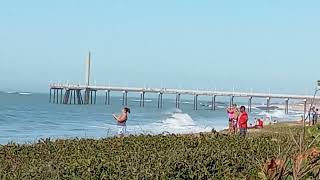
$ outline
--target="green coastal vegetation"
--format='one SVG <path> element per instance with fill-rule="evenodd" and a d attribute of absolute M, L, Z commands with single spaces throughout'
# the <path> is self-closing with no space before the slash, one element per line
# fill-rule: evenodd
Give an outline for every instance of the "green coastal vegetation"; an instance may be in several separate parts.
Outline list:
<path fill-rule="evenodd" d="M 256 131 L 250 131 L 247 138 L 242 138 L 236 135 L 229 135 L 222 132 L 216 132 L 185 135 L 158 135 L 154 136 L 148 135 L 133 136 L 121 138 L 116 137 L 97 140 L 91 139 L 54 140 L 46 139 L 33 144 L 22 145 L 11 143 L 0 147 L 0 179 L 316 179 L 320 178 L 320 126 L 308 127 L 304 129 L 301 125 L 290 126 L 286 124 L 267 126 L 262 130 Z"/>

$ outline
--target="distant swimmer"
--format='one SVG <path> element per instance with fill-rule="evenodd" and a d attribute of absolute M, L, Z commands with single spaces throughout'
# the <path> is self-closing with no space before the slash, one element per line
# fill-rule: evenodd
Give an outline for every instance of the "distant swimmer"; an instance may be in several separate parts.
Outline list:
<path fill-rule="evenodd" d="M 116 119 L 118 127 L 118 135 L 123 136 L 126 134 L 126 127 L 127 129 L 126 123 L 128 119 L 128 116 L 130 112 L 130 109 L 128 107 L 124 107 L 126 108 L 123 108 L 121 115 L 117 116 L 113 114 L 112 116 Z"/>

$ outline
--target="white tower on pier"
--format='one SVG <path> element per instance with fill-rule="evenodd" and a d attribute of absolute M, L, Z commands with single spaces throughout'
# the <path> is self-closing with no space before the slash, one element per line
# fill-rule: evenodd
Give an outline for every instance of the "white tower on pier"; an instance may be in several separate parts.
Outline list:
<path fill-rule="evenodd" d="M 88 55 L 86 59 L 86 72 L 85 76 L 86 84 L 84 85 L 89 86 L 90 84 L 90 77 L 91 63 L 91 53 L 89 50 Z"/>

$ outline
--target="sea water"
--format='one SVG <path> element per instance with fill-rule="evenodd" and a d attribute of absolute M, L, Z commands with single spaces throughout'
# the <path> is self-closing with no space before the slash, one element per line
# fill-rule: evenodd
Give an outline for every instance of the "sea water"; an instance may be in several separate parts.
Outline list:
<path fill-rule="evenodd" d="M 113 119 L 112 114 L 116 114 L 121 112 L 122 104 L 122 97 L 118 96 L 112 96 L 111 101 L 111 105 L 105 105 L 103 96 L 97 96 L 97 104 L 93 105 L 75 105 L 49 104 L 49 94 L 38 94 L 0 93 L 0 144 L 7 144 L 8 142 L 23 143 L 33 143 L 41 139 L 47 138 L 56 139 L 60 138 L 64 139 L 71 138 L 93 138 L 97 139 L 116 135 L 117 131 L 116 121 Z M 211 110 L 209 99 L 199 101 L 198 111 L 193 111 L 193 100 L 181 100 L 180 109 L 175 108 L 175 98 L 163 99 L 163 109 L 157 109 L 157 98 L 147 98 L 144 108 L 140 107 L 140 102 L 138 97 L 129 97 L 128 102 L 131 112 L 127 125 L 128 134 L 136 135 L 143 134 L 179 133 L 177 134 L 189 133 L 208 132 L 214 129 L 218 131 L 228 127 L 228 121 L 226 111 L 227 101 L 218 103 L 218 107 L 216 111 Z M 259 117 L 270 116 L 279 121 L 284 120 L 297 119 L 302 113 L 290 111 L 290 115 L 286 115 L 283 110 L 276 110 L 269 113 L 253 108 L 249 122 L 254 123 L 254 118 Z"/>

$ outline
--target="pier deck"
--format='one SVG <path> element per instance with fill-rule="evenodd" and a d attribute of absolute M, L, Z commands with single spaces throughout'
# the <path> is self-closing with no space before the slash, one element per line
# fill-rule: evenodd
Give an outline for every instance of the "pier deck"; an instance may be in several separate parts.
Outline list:
<path fill-rule="evenodd" d="M 50 87 L 51 89 L 80 90 L 84 90 L 88 89 L 96 91 L 109 91 L 122 92 L 147 93 L 151 93 L 174 94 L 187 95 L 210 96 L 226 96 L 241 97 L 264 98 L 268 98 L 287 99 L 308 100 L 313 99 L 313 96 L 307 95 L 302 95 L 282 94 L 264 93 L 242 92 L 219 91 L 197 90 L 174 89 L 164 88 L 145 88 L 125 87 L 103 86 L 90 86 L 80 85 L 60 84 L 51 84 Z M 320 96 L 315 96 L 317 97 L 315 98 L 320 100 Z"/>
<path fill-rule="evenodd" d="M 271 110 L 270 109 L 271 99 L 283 99 L 285 102 L 285 113 L 288 114 L 289 112 L 289 100 L 293 100 L 292 99 L 304 101 L 305 110 L 306 112 L 307 101 L 311 101 L 314 97 L 309 95 L 277 94 L 267 93 L 239 92 L 221 91 L 195 90 L 178 89 L 160 88 L 144 88 L 126 87 L 104 86 L 73 85 L 71 84 L 50 84 L 50 102 L 59 104 L 59 90 L 60 92 L 60 104 L 96 104 L 96 99 L 97 91 L 103 91 L 106 93 L 105 98 L 105 104 L 111 105 L 110 96 L 111 92 L 123 92 L 123 101 L 122 105 L 126 106 L 128 103 L 128 93 L 140 93 L 140 106 L 143 107 L 145 106 L 145 93 L 151 93 L 158 94 L 158 108 L 162 108 L 163 104 L 163 94 L 172 94 L 176 95 L 176 108 L 180 108 L 181 95 L 189 95 L 194 96 L 194 110 L 198 110 L 198 96 L 207 96 L 212 97 L 212 105 L 211 103 L 212 110 L 216 110 L 216 97 L 221 96 L 230 97 L 230 105 L 232 105 L 235 97 L 244 97 L 248 98 L 248 111 L 251 112 L 252 106 L 252 98 L 266 98 L 267 102 L 267 111 Z M 320 101 L 320 96 L 316 96 L 315 99 Z M 81 92 L 84 91 L 84 98 L 82 98 Z M 62 97 L 63 91 L 65 91 L 64 99 Z M 52 99 L 52 90 L 54 91 L 53 98 L 53 102 Z"/>

